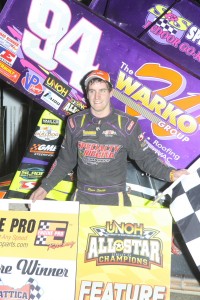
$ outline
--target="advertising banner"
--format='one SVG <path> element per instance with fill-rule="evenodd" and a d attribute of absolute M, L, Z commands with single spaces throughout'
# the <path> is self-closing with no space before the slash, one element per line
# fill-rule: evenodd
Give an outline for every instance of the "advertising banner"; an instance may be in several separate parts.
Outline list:
<path fill-rule="evenodd" d="M 0 254 L 1 258 L 0 275 L 0 299 L 41 299 L 45 300 L 54 299 L 74 299 L 75 287 L 76 265 L 77 244 L 78 224 L 78 214 L 79 208 L 78 203 L 68 204 L 66 211 L 62 206 L 62 211 L 58 212 L 45 212 L 47 213 L 39 212 L 1 211 L 0 224 Z"/>
<path fill-rule="evenodd" d="M 158 300 L 169 300 L 170 290 L 171 250 L 171 216 L 168 209 L 143 207 L 135 206 L 134 209 L 129 207 L 82 205 L 76 202 L 37 201 L 33 203 L 28 199 L 31 210 L 27 212 L 13 211 L 6 211 L 7 198 L 0 203 L 0 254 L 1 258 L 0 275 L 0 299 L 39 299 L 44 300 L 55 299 L 66 300 L 71 299 L 78 300 L 109 299 L 128 300 L 126 299 L 143 300 L 153 299 Z"/>
<path fill-rule="evenodd" d="M 21 0 L 8 0 L 1 14 L 0 29 L 0 44 L 2 48 L 0 56 L 0 77 L 41 105 L 64 120 L 69 115 L 85 108 L 87 104 L 82 87 L 84 77 L 89 71 L 99 68 L 109 72 L 114 86 L 114 95 L 112 101 L 115 107 L 138 117 L 143 131 L 149 144 L 158 154 L 163 161 L 174 168 L 185 168 L 194 161 L 199 154 L 198 144 L 199 138 L 199 97 L 200 91 L 199 80 L 182 69 L 155 53 L 122 30 L 104 18 L 97 15 L 91 11 L 84 5 L 72 0 L 39 0 L 25 1 L 21 7 Z"/>
<path fill-rule="evenodd" d="M 149 47 L 149 46 L 157 51 L 162 55 L 200 79 L 199 69 L 200 65 L 200 19 L 199 21 L 200 7 L 198 1 L 190 1 L 186 0 L 176 1 L 173 6 L 169 7 L 167 1 L 160 1 L 155 4 L 155 2 L 150 5 L 149 6 L 148 10 L 145 10 L 146 15 L 143 19 L 144 22 L 143 27 L 147 31 L 141 36 L 141 40 Z M 158 19 L 155 24 L 151 24 L 156 18 Z M 162 14 L 164 10 L 166 13 Z M 149 26 L 150 30 L 147 30 Z"/>
<path fill-rule="evenodd" d="M 94 206 L 80 205 L 79 231 L 78 246 L 77 283 L 77 300 L 107 299 L 112 300 L 123 300 L 132 299 L 136 300 L 159 299 L 170 299 L 171 232 L 171 217 L 168 210 L 159 208 L 151 208 L 137 207 L 133 208 L 121 207 L 108 207 Z"/>

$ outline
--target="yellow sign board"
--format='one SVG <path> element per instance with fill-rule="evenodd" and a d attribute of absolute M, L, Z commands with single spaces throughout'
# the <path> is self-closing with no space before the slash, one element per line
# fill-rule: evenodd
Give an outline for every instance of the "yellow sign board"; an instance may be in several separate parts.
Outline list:
<path fill-rule="evenodd" d="M 51 299 L 68 300 L 156 300 L 170 300 L 171 246 L 171 230 L 172 220 L 168 209 L 157 207 L 153 208 L 136 206 L 126 207 L 91 205 L 80 205 L 76 202 L 45 201 L 36 201 L 37 208 L 30 211 L 0 211 L 0 254 L 1 258 L 0 273 L 0 299 L 35 299 L 47 300 Z M 39 291 L 36 299 L 34 294 L 38 286 Z"/>

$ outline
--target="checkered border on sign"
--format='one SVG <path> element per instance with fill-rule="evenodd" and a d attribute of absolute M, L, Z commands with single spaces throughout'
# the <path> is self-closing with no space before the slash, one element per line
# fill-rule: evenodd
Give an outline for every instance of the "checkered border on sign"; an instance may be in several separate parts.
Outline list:
<path fill-rule="evenodd" d="M 41 237 L 37 237 L 35 241 L 35 245 L 46 245 L 46 241 L 47 237 L 39 236 Z"/>
<path fill-rule="evenodd" d="M 35 245 L 46 245 L 46 241 L 47 237 L 41 236 L 40 237 L 38 236 L 35 241 Z M 40 225 L 39 229 L 42 230 L 48 230 L 50 227 L 50 225 L 48 221 L 42 221 L 40 224 Z"/>
<path fill-rule="evenodd" d="M 36 300 L 41 298 L 44 292 L 42 288 L 40 287 L 35 279 L 31 278 L 29 278 L 29 281 L 28 279 L 27 284 L 30 284 L 30 300 Z"/>

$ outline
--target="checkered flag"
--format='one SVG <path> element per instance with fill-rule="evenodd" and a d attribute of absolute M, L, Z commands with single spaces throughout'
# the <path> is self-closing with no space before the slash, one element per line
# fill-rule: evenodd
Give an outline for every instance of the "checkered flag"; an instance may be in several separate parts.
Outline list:
<path fill-rule="evenodd" d="M 170 205 L 170 210 L 173 217 L 176 223 L 191 254 L 193 258 L 195 263 L 200 271 L 200 257 L 199 253 L 200 245 L 200 203 L 199 199 L 200 191 L 200 167 L 195 172 L 190 174 L 186 176 L 176 185 L 172 191 L 172 201 Z"/>
<path fill-rule="evenodd" d="M 40 299 L 44 292 L 41 287 L 40 287 L 35 279 L 31 278 L 29 278 L 29 281 L 28 279 L 27 284 L 30 284 L 30 300 L 35 300 Z"/>
<path fill-rule="evenodd" d="M 176 222 L 182 236 L 195 263 L 200 272 L 200 257 L 199 253 L 200 245 L 200 203 L 199 199 L 200 191 L 200 158 L 195 162 L 194 162 L 188 170 L 190 175 L 183 175 L 169 186 L 162 194 L 163 195 L 169 194 L 171 198 L 170 211 L 172 215 L 175 222 Z M 159 202 L 160 196 L 159 197 L 155 202 Z"/>

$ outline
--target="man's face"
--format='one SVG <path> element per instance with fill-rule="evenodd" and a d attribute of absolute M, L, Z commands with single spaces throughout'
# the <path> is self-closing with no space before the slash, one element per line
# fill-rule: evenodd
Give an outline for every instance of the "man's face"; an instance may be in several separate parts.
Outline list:
<path fill-rule="evenodd" d="M 89 83 L 88 91 L 87 92 L 87 96 L 90 103 L 91 109 L 92 114 L 97 117 L 102 118 L 107 116 L 110 112 L 110 99 L 113 93 L 113 91 L 109 91 L 108 86 L 106 83 L 107 82 L 100 81 L 96 81 L 92 83 Z"/>

